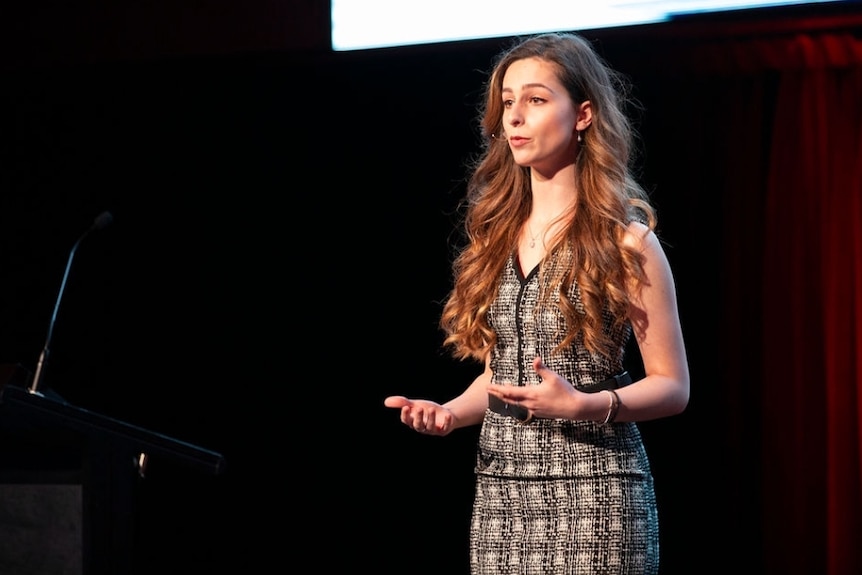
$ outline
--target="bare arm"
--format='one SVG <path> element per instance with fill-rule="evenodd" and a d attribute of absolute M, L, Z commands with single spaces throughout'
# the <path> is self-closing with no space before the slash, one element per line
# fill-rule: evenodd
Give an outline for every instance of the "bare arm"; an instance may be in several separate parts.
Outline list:
<path fill-rule="evenodd" d="M 403 396 L 389 396 L 384 401 L 384 406 L 401 409 L 401 422 L 421 433 L 444 436 L 456 429 L 478 424 L 482 421 L 488 402 L 487 387 L 491 380 L 491 373 L 487 358 L 485 368 L 461 394 L 442 405 L 429 400 L 409 399 Z"/>
<path fill-rule="evenodd" d="M 686 408 L 689 397 L 689 372 L 678 313 L 674 281 L 666 256 L 655 234 L 640 223 L 632 223 L 626 241 L 641 251 L 645 259 L 646 286 L 632 296 L 633 303 L 630 312 L 636 340 L 640 350 L 645 370 L 645 377 L 617 391 L 620 402 L 614 421 L 644 421 L 678 414 Z M 608 417 L 611 396 L 607 393 L 586 393 L 575 390 L 570 383 L 545 365 L 541 358 L 534 358 L 533 367 L 542 380 L 542 384 L 530 386 L 489 385 L 487 391 L 504 401 L 528 409 L 533 416 L 543 418 L 563 418 L 576 420 L 603 421 Z"/>
<path fill-rule="evenodd" d="M 634 294 L 631 315 L 635 336 L 643 362 L 645 374 L 644 378 L 618 391 L 621 405 L 615 421 L 643 421 L 674 415 L 683 411 L 688 403 L 690 391 L 689 371 L 677 304 L 675 284 L 667 258 L 656 235 L 649 231 L 645 236 L 637 231 L 644 228 L 639 224 L 633 224 L 626 240 L 640 247 L 645 258 L 645 268 L 647 283 L 639 293 Z"/>

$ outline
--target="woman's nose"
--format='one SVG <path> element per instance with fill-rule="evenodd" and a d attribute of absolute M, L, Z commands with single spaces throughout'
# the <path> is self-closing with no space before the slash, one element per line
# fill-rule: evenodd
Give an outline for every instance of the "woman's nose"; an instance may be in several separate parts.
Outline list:
<path fill-rule="evenodd" d="M 523 123 L 523 117 L 520 111 L 514 104 L 508 111 L 507 118 L 509 124 L 513 126 L 517 126 Z"/>

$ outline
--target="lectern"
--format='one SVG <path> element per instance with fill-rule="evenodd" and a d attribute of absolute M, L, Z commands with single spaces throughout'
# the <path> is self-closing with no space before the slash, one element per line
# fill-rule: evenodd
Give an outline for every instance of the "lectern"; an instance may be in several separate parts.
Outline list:
<path fill-rule="evenodd" d="M 136 486 L 143 476 L 147 460 L 152 457 L 166 458 L 205 474 L 221 474 L 226 462 L 221 454 L 67 403 L 55 393 L 32 393 L 26 386 L 27 371 L 20 367 L 3 365 L 0 369 L 0 527 L 0 572 L 18 575 L 37 575 L 61 573 L 65 575 L 124 575 L 134 573 L 134 537 L 133 520 Z"/>

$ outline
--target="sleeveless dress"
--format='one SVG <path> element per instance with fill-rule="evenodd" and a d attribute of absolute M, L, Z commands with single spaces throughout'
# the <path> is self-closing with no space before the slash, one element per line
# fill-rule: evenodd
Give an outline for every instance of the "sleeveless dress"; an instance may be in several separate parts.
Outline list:
<path fill-rule="evenodd" d="M 605 424 L 593 422 L 535 418 L 526 425 L 488 409 L 479 434 L 475 469 L 476 485 L 470 528 L 470 563 L 472 575 L 653 575 L 658 572 L 659 556 L 658 514 L 650 465 L 637 424 L 628 422 Z M 632 332 L 629 324 L 614 333 L 606 319 L 606 330 L 617 344 L 619 352 L 612 360 L 590 354 L 581 343 L 551 355 L 565 322 L 554 305 L 538 311 L 539 266 L 524 277 L 514 254 L 505 268 L 497 297 L 489 311 L 489 321 L 499 338 L 490 358 L 494 383 L 532 386 L 540 382 L 531 365 L 536 355 L 577 388 L 602 381 L 622 371 L 625 346 Z M 544 266 L 564 265 L 559 257 L 552 257 Z M 577 285 L 570 290 L 576 304 L 580 302 Z"/>

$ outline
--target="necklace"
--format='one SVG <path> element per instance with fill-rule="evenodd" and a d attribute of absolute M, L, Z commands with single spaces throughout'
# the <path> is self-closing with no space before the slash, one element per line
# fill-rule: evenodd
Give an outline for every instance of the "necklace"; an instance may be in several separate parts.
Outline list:
<path fill-rule="evenodd" d="M 557 221 L 562 213 L 555 217 L 550 220 L 541 228 L 539 233 L 533 234 L 531 225 L 528 219 L 526 222 L 526 224 L 530 238 L 529 245 L 530 248 L 535 248 L 537 238 L 542 237 L 543 243 L 546 234 L 547 234 L 549 229 L 552 228 Z"/>
<path fill-rule="evenodd" d="M 536 239 L 538 236 L 538 234 L 533 235 L 532 230 L 528 220 L 527 225 L 528 229 L 528 233 L 530 236 L 529 248 L 534 248 L 536 243 Z"/>
<path fill-rule="evenodd" d="M 543 242 L 549 230 L 555 226 L 561 219 L 567 208 L 558 213 L 556 216 L 546 221 L 538 233 L 534 234 L 528 217 L 525 223 L 527 228 L 528 234 L 530 236 L 529 247 L 531 248 L 535 248 L 537 238 L 541 237 Z"/>
<path fill-rule="evenodd" d="M 531 225 L 528 220 L 526 223 L 528 229 L 528 233 L 530 237 L 529 246 L 531 248 L 535 248 L 536 244 L 536 240 L 541 236 L 543 243 L 546 234 L 556 218 L 555 218 L 545 224 L 541 229 L 539 233 L 533 234 Z"/>

